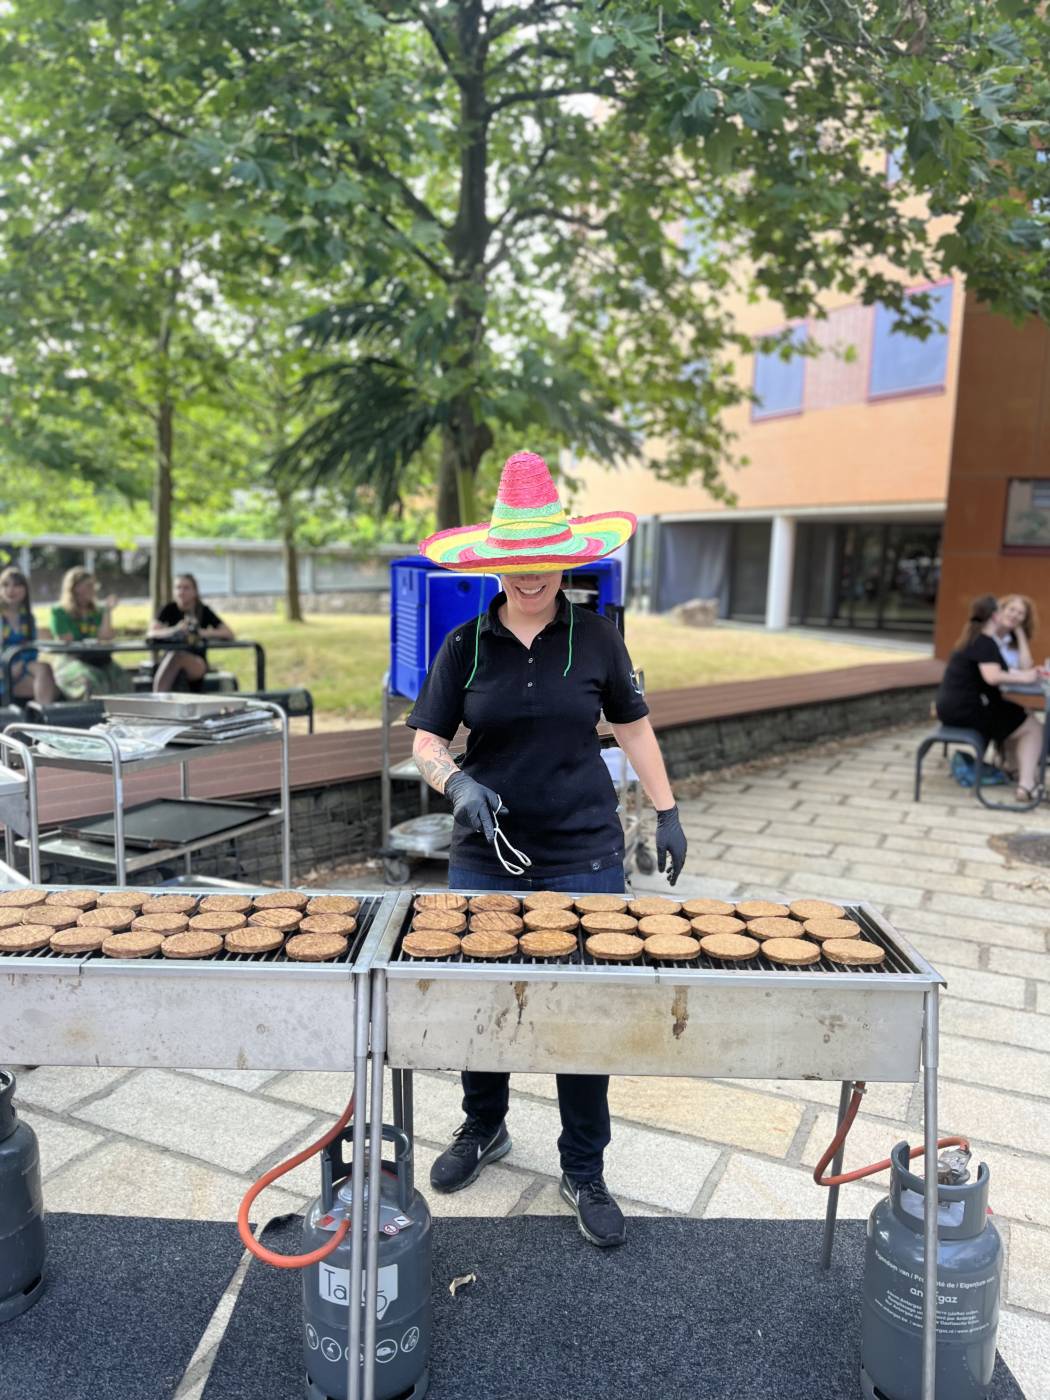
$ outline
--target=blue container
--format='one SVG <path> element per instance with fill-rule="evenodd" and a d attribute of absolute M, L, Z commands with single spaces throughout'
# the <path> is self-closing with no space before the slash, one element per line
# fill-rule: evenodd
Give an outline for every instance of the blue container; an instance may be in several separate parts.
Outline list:
<path fill-rule="evenodd" d="M 477 617 L 501 589 L 497 575 L 456 574 L 443 569 L 420 556 L 391 561 L 391 633 L 390 688 L 392 692 L 413 700 L 417 698 L 428 670 L 445 637 L 454 627 Z"/>
<path fill-rule="evenodd" d="M 613 618 L 623 634 L 623 571 L 621 561 L 616 558 L 605 558 L 573 570 L 565 575 L 563 587 L 567 595 L 574 604 L 588 607 L 602 615 Z"/>

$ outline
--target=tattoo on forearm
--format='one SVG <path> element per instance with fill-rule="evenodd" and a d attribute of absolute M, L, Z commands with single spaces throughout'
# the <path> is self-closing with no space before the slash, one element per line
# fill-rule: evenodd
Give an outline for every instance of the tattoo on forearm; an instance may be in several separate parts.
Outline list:
<path fill-rule="evenodd" d="M 438 792 L 442 794 L 449 778 L 459 770 L 446 744 L 436 738 L 428 737 L 420 741 L 417 751 L 413 756 L 420 773 L 428 784 Z"/>

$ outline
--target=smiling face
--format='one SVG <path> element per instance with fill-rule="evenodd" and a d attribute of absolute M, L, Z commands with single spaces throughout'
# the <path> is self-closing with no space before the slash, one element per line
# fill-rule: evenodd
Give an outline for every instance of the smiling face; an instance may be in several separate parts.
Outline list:
<path fill-rule="evenodd" d="M 1015 631 L 1023 627 L 1027 620 L 1027 607 L 1023 600 L 1015 595 L 1004 600 L 998 614 L 1001 626 L 1010 631 Z"/>
<path fill-rule="evenodd" d="M 185 576 L 179 576 L 174 583 L 174 598 L 181 611 L 188 612 L 194 608 L 198 600 L 197 591 L 193 580 Z"/>
<path fill-rule="evenodd" d="M 80 580 L 74 588 L 73 595 L 76 606 L 82 612 L 90 611 L 95 607 L 96 595 L 96 588 L 95 579 L 89 576 Z"/>
<path fill-rule="evenodd" d="M 549 613 L 553 616 L 557 594 L 562 582 L 562 572 L 550 572 L 500 575 L 501 585 L 511 607 L 524 616 L 535 617 Z"/>

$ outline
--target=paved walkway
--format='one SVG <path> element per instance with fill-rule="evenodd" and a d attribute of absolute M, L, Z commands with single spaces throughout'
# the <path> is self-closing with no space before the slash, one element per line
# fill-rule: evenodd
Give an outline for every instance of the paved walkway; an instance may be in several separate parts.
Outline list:
<path fill-rule="evenodd" d="M 1008 1249 L 999 1347 L 1030 1400 L 1050 1400 L 1050 975 L 1050 868 L 1011 862 L 988 842 L 1013 831 L 1050 831 L 1050 808 L 1034 815 L 989 812 L 950 780 L 938 753 L 930 754 L 922 805 L 911 802 L 912 760 L 920 731 L 907 731 L 777 761 L 738 777 L 716 777 L 681 805 L 690 842 L 689 870 L 677 892 L 723 896 L 785 894 L 871 900 L 946 975 L 950 988 L 942 1004 L 940 1130 L 968 1135 L 992 1172 L 992 1203 Z M 41 1068 L 19 1077 L 20 1103 L 41 1140 L 49 1209 L 231 1220 L 247 1184 L 322 1132 L 343 1106 L 350 1087 L 344 1076 L 302 1073 L 120 1071 Z M 606 1178 L 629 1214 L 675 1213 L 703 1217 L 820 1218 L 826 1201 L 809 1172 L 832 1134 L 837 1083 L 618 1079 L 610 1088 L 615 1127 Z M 509 1123 L 515 1149 L 468 1191 L 448 1199 L 427 1193 L 435 1215 L 564 1214 L 556 1189 L 558 1119 L 552 1078 L 517 1076 Z M 901 1137 L 921 1141 L 921 1085 L 872 1085 L 847 1147 L 847 1167 L 882 1158 Z M 456 1076 L 417 1075 L 416 1126 L 422 1179 L 459 1117 Z M 259 1219 L 299 1206 L 317 1191 L 316 1171 L 308 1163 L 260 1198 Z M 179 1400 L 198 1397 L 224 1313 L 222 1309 L 183 1382 Z M 840 1193 L 840 1215 L 862 1218 L 883 1192 L 881 1185 L 858 1183 Z M 634 881 L 638 891 L 667 889 L 656 876 Z"/>

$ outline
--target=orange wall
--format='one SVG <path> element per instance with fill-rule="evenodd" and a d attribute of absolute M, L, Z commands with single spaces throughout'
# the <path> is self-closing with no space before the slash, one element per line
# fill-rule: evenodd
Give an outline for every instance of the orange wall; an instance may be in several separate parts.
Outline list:
<path fill-rule="evenodd" d="M 751 423 L 750 405 L 743 405 L 725 415 L 726 428 L 738 436 L 729 451 L 749 459 L 747 466 L 721 472 L 740 509 L 775 509 L 943 502 L 947 488 L 963 300 L 962 287 L 957 282 L 953 296 L 945 387 L 943 391 L 850 403 Z M 570 469 L 584 484 L 572 499 L 572 513 L 585 514 L 608 509 L 611 505 L 643 515 L 722 509 L 701 486 L 661 483 L 644 464 L 611 471 L 592 462 L 582 462 Z M 748 304 L 742 297 L 729 307 L 739 328 L 748 333 L 770 332 L 784 323 L 773 306 Z M 739 382 L 750 388 L 753 371 L 752 357 L 743 357 L 737 366 Z M 846 305 L 846 298 L 828 299 L 829 311 Z M 653 443 L 649 450 L 659 458 L 659 443 Z M 856 347 L 866 358 L 868 346 Z M 807 376 L 815 362 L 806 361 Z"/>
<path fill-rule="evenodd" d="M 1050 554 L 1028 555 L 1003 554 L 1001 545 L 1009 477 L 1050 477 L 1050 327 L 1034 319 L 1019 327 L 967 297 L 958 383 L 958 401 L 943 544 L 943 562 L 938 604 L 935 649 L 938 656 L 948 655 L 968 614 L 969 600 L 982 593 L 1022 593 L 1034 597 L 1043 620 L 1033 648 L 1037 659 L 1050 655 Z"/>

